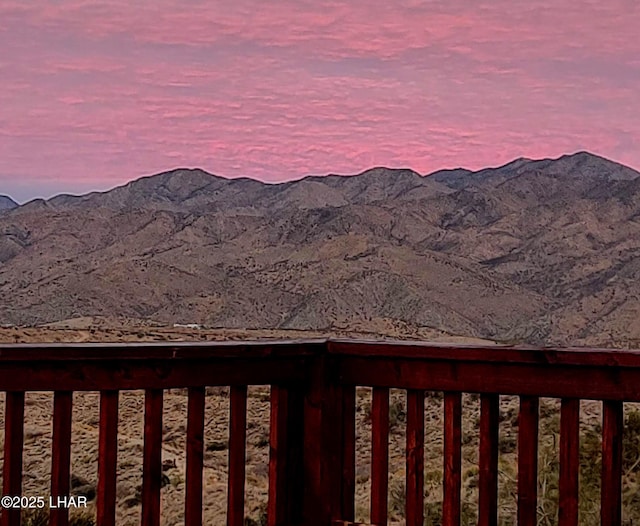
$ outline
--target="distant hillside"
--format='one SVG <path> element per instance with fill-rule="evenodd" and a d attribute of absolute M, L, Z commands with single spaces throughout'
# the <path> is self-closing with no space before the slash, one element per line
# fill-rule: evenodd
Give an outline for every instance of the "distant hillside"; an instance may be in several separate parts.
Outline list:
<path fill-rule="evenodd" d="M 318 330 L 349 329 L 385 333 L 385 327 L 408 332 L 421 328 L 472 337 L 538 344 L 640 345 L 640 172 L 586 152 L 553 159 L 519 159 L 504 166 L 472 172 L 462 169 L 441 171 L 426 177 L 410 170 L 375 168 L 354 176 L 309 177 L 293 182 L 271 185 L 248 179 L 224 179 L 199 170 L 181 169 L 139 179 L 109 192 L 32 201 L 0 216 L 0 324 L 36 324 L 83 316 L 116 316 L 229 328 Z"/>
<path fill-rule="evenodd" d="M 18 203 L 17 203 L 12 199 L 9 197 L 4 195 L 0 195 L 0 212 L 2 212 L 6 210 L 10 210 L 15 208 L 18 207 Z"/>

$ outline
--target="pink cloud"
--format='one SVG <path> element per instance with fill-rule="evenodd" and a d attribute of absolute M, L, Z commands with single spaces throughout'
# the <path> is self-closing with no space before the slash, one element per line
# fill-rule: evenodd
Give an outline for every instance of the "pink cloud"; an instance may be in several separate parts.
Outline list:
<path fill-rule="evenodd" d="M 142 4 L 118 0 L 107 4 L 86 0 L 67 0 L 39 5 L 9 0 L 0 4 L 0 47 L 8 52 L 0 60 L 3 88 L 0 95 L 0 194 L 10 190 L 14 173 L 74 190 L 96 181 L 119 183 L 127 179 L 184 164 L 197 165 L 226 176 L 250 176 L 272 181 L 325 172 L 355 173 L 374 164 L 409 166 L 423 173 L 451 165 L 475 168 L 498 164 L 519 156 L 546 157 L 586 148 L 640 168 L 638 144 L 640 116 L 635 94 L 640 90 L 640 44 L 635 36 L 640 9 L 634 1 L 612 0 L 606 3 L 539 0 L 517 5 L 506 0 L 483 3 L 459 0 L 448 2 L 339 2 L 281 1 L 268 3 L 245 0 L 183 3 L 171 0 Z"/>

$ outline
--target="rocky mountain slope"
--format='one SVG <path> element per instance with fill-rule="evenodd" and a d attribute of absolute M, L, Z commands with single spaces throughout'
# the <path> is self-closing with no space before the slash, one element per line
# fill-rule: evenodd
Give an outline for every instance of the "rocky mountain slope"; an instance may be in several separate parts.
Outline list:
<path fill-rule="evenodd" d="M 18 207 L 18 203 L 17 203 L 12 199 L 9 197 L 4 195 L 0 195 L 0 214 L 4 211 L 10 210 L 15 208 Z"/>
<path fill-rule="evenodd" d="M 470 337 L 537 344 L 637 346 L 640 341 L 640 173 L 587 152 L 552 159 L 539 160 L 519 159 L 501 167 L 472 172 L 464 169 L 443 170 L 426 177 L 410 170 L 376 168 L 354 176 L 309 177 L 275 186 L 244 178 L 229 180 L 198 170 L 181 169 L 143 178 L 108 192 L 33 201 L 0 215 L 0 324 L 39 324 L 83 316 L 115 316 L 240 329 L 337 330 L 347 329 L 385 333 L 384 327 L 422 328 Z"/>

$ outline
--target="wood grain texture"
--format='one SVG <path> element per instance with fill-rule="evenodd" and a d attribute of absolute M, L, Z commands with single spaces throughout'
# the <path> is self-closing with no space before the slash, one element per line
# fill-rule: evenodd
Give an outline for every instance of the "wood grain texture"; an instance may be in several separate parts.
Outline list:
<path fill-rule="evenodd" d="M 71 441 L 72 419 L 72 411 L 73 393 L 69 391 L 57 391 L 54 395 L 52 450 L 51 485 L 51 496 L 55 499 L 69 496 L 70 484 Z M 68 507 L 52 507 L 50 511 L 50 526 L 68 526 Z"/>
<path fill-rule="evenodd" d="M 268 385 L 272 383 L 300 383 L 304 381 L 307 362 L 304 357 L 270 358 L 247 357 L 240 359 L 147 359 L 82 360 L 62 361 L 24 362 L 10 361 L 0 367 L 0 390 L 13 391 L 50 391 L 61 390 L 84 391 L 120 390 L 134 389 L 139 390 L 181 388 L 205 386 L 250 385 Z"/>
<path fill-rule="evenodd" d="M 547 364 L 553 366 L 591 366 L 607 368 L 640 368 L 640 350 L 630 350 L 587 348 L 554 348 L 518 347 L 498 345 L 462 345 L 451 343 L 417 342 L 411 341 L 365 341 L 350 339 L 329 338 L 326 342 L 328 353 L 343 356 L 378 358 L 385 357 L 401 360 L 406 359 L 417 361 L 445 360 L 451 362 L 478 362 L 507 364 L 536 365 Z"/>
<path fill-rule="evenodd" d="M 230 394 L 230 416 L 229 439 L 229 466 L 228 485 L 227 526 L 244 526 L 245 490 L 246 437 L 247 390 L 247 386 L 232 386 Z"/>
<path fill-rule="evenodd" d="M 479 459 L 479 493 L 478 526 L 497 526 L 498 516 L 498 458 L 499 436 L 499 395 L 491 394 L 482 394 L 481 401 Z"/>
<path fill-rule="evenodd" d="M 486 361 L 464 361 L 446 358 L 422 360 L 411 358 L 397 357 L 344 355 L 340 360 L 340 381 L 346 385 L 365 385 L 369 386 L 437 391 L 488 393 L 563 398 L 577 397 L 582 399 L 640 401 L 640 391 L 635 386 L 640 385 L 640 368 L 606 367 L 587 364 L 579 366 L 549 363 L 517 363 Z"/>
<path fill-rule="evenodd" d="M 308 382 L 304 389 L 304 468 L 303 525 L 308 526 L 323 526 L 350 513 L 348 502 L 353 468 L 349 466 L 349 455 L 345 450 L 345 441 L 351 442 L 347 436 L 350 432 L 345 424 L 345 415 L 353 411 L 347 407 L 350 397 L 338 383 L 336 358 L 327 356 L 319 356 L 312 363 Z"/>
<path fill-rule="evenodd" d="M 303 519 L 302 523 L 306 526 L 321 526 L 330 520 L 327 494 L 329 490 L 326 484 L 327 476 L 327 468 L 324 438 L 325 417 L 331 416 L 326 414 L 328 390 L 327 385 L 327 369 L 325 357 L 320 357 L 313 364 L 309 377 L 309 381 L 304 393 L 304 468 Z"/>
<path fill-rule="evenodd" d="M 202 526 L 203 480 L 204 442 L 205 387 L 191 387 L 188 392 L 187 434 L 186 449 L 186 477 L 185 500 L 185 526 Z"/>
<path fill-rule="evenodd" d="M 4 447 L 3 474 L 3 495 L 12 496 L 22 496 L 22 479 L 24 432 L 24 418 L 25 392 L 6 392 L 5 408 Z M 2 512 L 1 526 L 20 526 L 20 508 L 4 508 Z"/>
<path fill-rule="evenodd" d="M 623 403 L 616 401 L 603 401 L 602 459 L 601 498 L 601 526 L 620 526 L 622 522 L 622 448 L 623 426 Z"/>
<path fill-rule="evenodd" d="M 270 422 L 269 490 L 268 497 L 268 526 L 279 526 L 291 524 L 299 524 L 302 520 L 302 509 L 304 481 L 302 468 L 304 459 L 303 454 L 304 449 L 303 436 L 304 400 L 302 390 L 281 386 L 272 386 L 271 391 Z"/>
<path fill-rule="evenodd" d="M 423 526 L 424 518 L 424 445 L 425 423 L 425 404 L 424 391 L 418 390 L 409 390 L 407 394 L 407 417 L 406 440 L 406 493 L 405 508 L 406 526 Z"/>
<path fill-rule="evenodd" d="M 159 526 L 160 522 L 162 469 L 162 441 L 163 419 L 163 390 L 154 390 L 145 391 L 144 439 L 143 460 L 142 509 L 142 526 Z"/>
<path fill-rule="evenodd" d="M 453 392 L 446 392 L 444 398 L 444 470 L 443 493 L 443 526 L 459 526 L 461 517 L 461 463 L 462 409 L 461 393 Z"/>
<path fill-rule="evenodd" d="M 102 391 L 100 397 L 99 449 L 97 494 L 96 498 L 97 518 L 97 526 L 115 526 L 116 498 L 118 421 L 119 391 Z"/>
<path fill-rule="evenodd" d="M 342 451 L 343 455 L 342 464 L 342 499 L 340 513 L 342 520 L 353 521 L 355 517 L 355 498 L 356 476 L 356 391 L 354 386 L 344 386 L 339 391 L 342 403 Z"/>
<path fill-rule="evenodd" d="M 389 454 L 389 389 L 377 387 L 373 389 L 372 396 L 371 421 L 372 437 L 371 462 L 371 479 L 370 522 L 379 526 L 386 526 L 388 513 L 388 476 Z"/>
<path fill-rule="evenodd" d="M 538 479 L 537 475 L 538 463 L 538 434 L 539 412 L 539 399 L 535 397 L 523 396 L 520 400 L 520 409 L 518 421 L 518 526 L 537 526 L 537 487 Z"/>
<path fill-rule="evenodd" d="M 199 359 L 213 360 L 259 358 L 268 361 L 284 357 L 314 356 L 323 353 L 326 347 L 327 339 L 289 339 L 285 340 L 275 340 L 200 342 L 175 342 L 65 343 L 26 343 L 14 344 L 0 343 L 0 363 L 16 362 L 49 361 L 63 362 L 90 361 L 104 362 L 114 360 L 126 362 L 144 360 L 168 360 L 175 361 Z"/>
<path fill-rule="evenodd" d="M 579 469 L 580 465 L 579 458 L 579 432 L 580 400 L 572 398 L 561 400 L 560 448 L 559 495 L 559 526 L 578 526 L 579 510 Z"/>

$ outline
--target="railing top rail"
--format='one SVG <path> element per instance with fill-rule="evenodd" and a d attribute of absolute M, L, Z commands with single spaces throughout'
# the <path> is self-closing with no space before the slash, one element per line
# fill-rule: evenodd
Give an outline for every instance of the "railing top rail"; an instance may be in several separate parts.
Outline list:
<path fill-rule="evenodd" d="M 157 359 L 171 359 L 234 358 L 248 358 L 302 356 L 315 354 L 322 351 L 326 346 L 327 339 L 302 339 L 300 340 L 214 341 L 200 342 L 151 342 L 93 343 L 50 343 L 0 344 L 0 363 L 7 361 L 53 360 L 57 361 L 78 360 L 110 360 L 119 359 L 134 360 Z"/>
<path fill-rule="evenodd" d="M 576 366 L 619 367 L 640 367 L 640 350 L 607 349 L 572 347 L 547 347 L 492 345 L 473 345 L 449 343 L 431 343 L 412 341 L 365 341 L 341 339 L 329 339 L 328 344 L 328 353 L 344 356 L 355 356 L 365 358 L 381 358 L 411 360 L 432 360 L 462 362 L 496 362 L 506 364 L 568 365 Z"/>
<path fill-rule="evenodd" d="M 0 344 L 0 363 L 37 360 L 51 361 L 88 360 L 139 360 L 156 359 L 160 360 L 257 358 L 282 357 L 302 357 L 326 353 L 333 355 L 396 359 L 449 361 L 456 362 L 497 362 L 507 364 L 533 364 L 611 367 L 640 367 L 640 350 L 547 347 L 494 345 L 478 345 L 401 340 L 364 340 L 333 338 L 315 338 L 317 339 L 278 340 L 183 342 L 61 343 Z"/>

